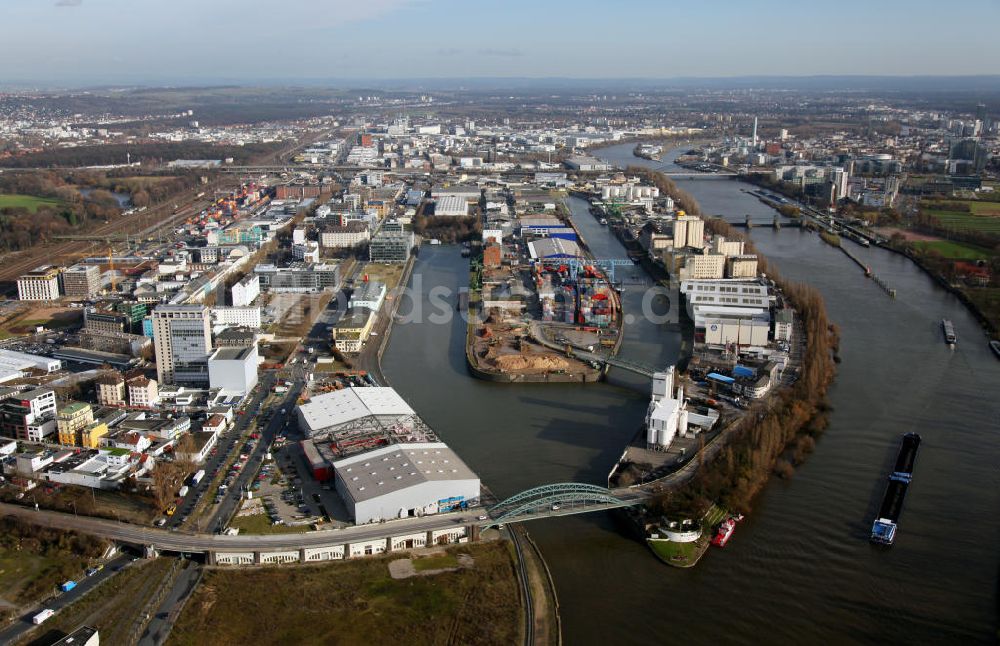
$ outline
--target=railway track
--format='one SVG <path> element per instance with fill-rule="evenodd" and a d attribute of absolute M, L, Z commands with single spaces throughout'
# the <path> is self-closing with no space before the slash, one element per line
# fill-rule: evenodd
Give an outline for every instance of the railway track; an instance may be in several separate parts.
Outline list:
<path fill-rule="evenodd" d="M 512 527 L 509 532 L 515 549 L 518 565 L 518 577 L 521 584 L 525 605 L 525 637 L 524 642 L 525 646 L 533 646 L 535 642 L 534 635 L 535 620 L 534 615 L 534 604 L 529 577 L 526 564 L 525 556 L 523 552 L 517 527 Z"/>

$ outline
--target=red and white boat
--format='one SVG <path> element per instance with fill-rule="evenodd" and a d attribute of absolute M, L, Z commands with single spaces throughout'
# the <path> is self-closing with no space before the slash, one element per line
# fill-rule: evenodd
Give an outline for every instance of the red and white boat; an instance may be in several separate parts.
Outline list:
<path fill-rule="evenodd" d="M 724 547 L 734 532 L 737 522 L 743 519 L 742 515 L 728 518 L 719 525 L 712 540 L 712 544 L 720 547 Z"/>

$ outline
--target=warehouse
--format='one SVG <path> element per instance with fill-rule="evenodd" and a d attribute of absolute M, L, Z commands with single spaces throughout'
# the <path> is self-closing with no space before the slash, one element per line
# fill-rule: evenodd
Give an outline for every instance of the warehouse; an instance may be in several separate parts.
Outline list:
<path fill-rule="evenodd" d="M 334 479 L 337 491 L 357 524 L 394 518 L 439 513 L 476 504 L 479 498 L 480 483 L 478 478 L 452 450 L 447 447 L 391 387 L 365 387 L 346 389 L 316 396 L 296 409 L 300 427 L 308 439 L 302 442 L 303 451 L 315 478 L 322 480 Z"/>
<path fill-rule="evenodd" d="M 446 512 L 477 504 L 480 493 L 480 480 L 451 449 L 441 442 L 398 444 L 351 456 L 333 463 L 336 488 L 356 524 Z"/>
<path fill-rule="evenodd" d="M 566 258 L 575 258 L 582 257 L 582 251 L 579 246 L 575 241 L 558 238 L 545 238 L 528 243 L 529 252 L 531 259 Z"/>

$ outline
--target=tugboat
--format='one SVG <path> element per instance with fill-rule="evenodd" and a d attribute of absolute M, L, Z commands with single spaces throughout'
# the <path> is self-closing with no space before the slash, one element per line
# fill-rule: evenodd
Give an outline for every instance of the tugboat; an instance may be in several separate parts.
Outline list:
<path fill-rule="evenodd" d="M 942 319 L 941 324 L 945 340 L 948 345 L 953 347 L 956 343 L 957 339 L 952 322 L 947 319 Z"/>
<path fill-rule="evenodd" d="M 739 515 L 729 517 L 718 526 L 716 533 L 712 540 L 712 544 L 719 547 L 724 547 L 732 535 L 735 529 L 737 523 L 743 519 L 743 515 Z"/>

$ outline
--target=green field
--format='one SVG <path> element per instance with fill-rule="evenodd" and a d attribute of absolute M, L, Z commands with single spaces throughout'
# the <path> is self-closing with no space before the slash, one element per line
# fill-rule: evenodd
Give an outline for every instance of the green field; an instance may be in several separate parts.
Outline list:
<path fill-rule="evenodd" d="M 993 254 L 989 250 L 983 249 L 970 245 L 949 241 L 941 240 L 939 241 L 915 241 L 911 243 L 914 247 L 924 250 L 934 250 L 941 254 L 943 258 L 954 260 L 969 260 L 971 261 L 990 258 Z"/>
<path fill-rule="evenodd" d="M 938 219 L 943 227 L 955 230 L 974 231 L 994 233 L 1000 233 L 1000 203 L 988 201 L 968 200 L 948 200 L 941 205 L 958 204 L 968 204 L 970 212 L 947 210 L 925 209 L 925 213 Z"/>
<path fill-rule="evenodd" d="M 320 565 L 208 570 L 185 607 L 166 641 L 169 646 L 211 643 L 216 646 L 286 644 L 346 645 L 355 644 L 513 644 L 518 642 L 521 602 L 513 563 L 505 543 L 497 541 L 449 548 L 449 554 L 468 553 L 474 558 L 474 566 L 437 574 L 397 580 L 390 577 L 387 563 L 398 555 L 376 558 L 362 558 Z"/>
<path fill-rule="evenodd" d="M 276 525 L 272 525 L 269 518 L 265 513 L 234 518 L 231 527 L 239 529 L 241 534 L 273 534 L 302 533 L 312 530 L 310 525 L 291 526 L 280 524 Z"/>
<path fill-rule="evenodd" d="M 62 203 L 57 199 L 18 194 L 0 194 L 0 209 L 9 207 L 14 208 L 25 208 L 35 213 L 40 207 L 47 206 L 58 206 Z"/>

